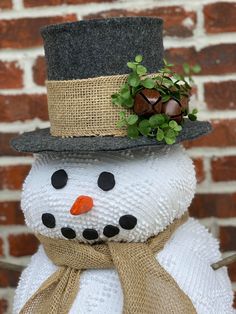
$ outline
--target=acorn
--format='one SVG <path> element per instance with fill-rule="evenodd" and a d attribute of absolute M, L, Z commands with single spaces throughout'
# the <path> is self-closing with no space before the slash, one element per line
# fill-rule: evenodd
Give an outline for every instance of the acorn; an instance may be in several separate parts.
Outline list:
<path fill-rule="evenodd" d="M 161 95 L 160 94 L 156 89 L 150 89 L 144 88 L 135 95 L 134 101 L 134 105 L 133 109 L 135 113 L 139 116 L 143 116 L 148 117 L 154 114 L 156 114 L 161 113 L 162 107 Z"/>
<path fill-rule="evenodd" d="M 182 108 L 183 110 L 181 103 L 174 99 L 171 99 L 165 103 L 163 103 L 162 108 L 161 114 L 162 113 L 163 113 L 167 115 L 172 120 L 176 121 L 177 123 L 181 123 L 183 119 L 183 113 Z"/>

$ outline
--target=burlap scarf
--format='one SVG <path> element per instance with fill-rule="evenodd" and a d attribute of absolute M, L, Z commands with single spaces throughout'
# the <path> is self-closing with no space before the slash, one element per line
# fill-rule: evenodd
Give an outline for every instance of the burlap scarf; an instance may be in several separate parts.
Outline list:
<path fill-rule="evenodd" d="M 58 270 L 46 280 L 34 295 L 30 298 L 19 314 L 68 314 L 78 291 L 81 272 L 86 269 L 102 269 L 115 268 L 118 272 L 122 287 L 124 297 L 123 314 L 165 314 L 169 313 L 184 314 L 196 314 L 196 311 L 187 295 L 182 291 L 174 280 L 156 260 L 155 255 L 160 251 L 176 229 L 187 220 L 188 215 L 186 214 L 179 219 L 177 219 L 162 232 L 156 236 L 151 238 L 146 243 L 121 243 L 109 242 L 105 244 L 90 245 L 79 243 L 75 241 L 52 239 L 41 235 L 37 235 L 44 248 L 47 255 L 55 265 L 59 266 Z"/>

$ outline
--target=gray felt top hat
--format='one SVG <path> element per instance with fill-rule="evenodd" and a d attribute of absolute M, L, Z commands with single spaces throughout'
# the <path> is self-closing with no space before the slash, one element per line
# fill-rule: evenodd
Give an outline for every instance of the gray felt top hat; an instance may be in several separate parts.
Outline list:
<path fill-rule="evenodd" d="M 163 63 L 162 20 L 157 18 L 139 17 L 127 17 L 84 21 L 47 26 L 42 29 L 41 33 L 44 40 L 44 44 L 48 78 L 47 84 L 49 113 L 51 127 L 46 129 L 39 129 L 32 132 L 27 132 L 12 140 L 12 146 L 19 152 L 68 151 L 76 152 L 83 151 L 109 151 L 165 144 L 154 139 L 143 136 L 136 139 L 131 139 L 124 135 L 124 131 L 117 128 L 116 124 L 119 117 L 119 110 L 111 103 L 111 95 L 116 92 L 125 81 L 129 72 L 127 61 L 133 60 L 136 55 L 143 55 L 144 63 L 150 73 L 154 73 L 162 67 Z M 186 121 L 183 126 L 183 130 L 177 138 L 177 143 L 186 140 L 196 138 L 211 131 L 211 127 L 208 122 L 198 121 Z"/>

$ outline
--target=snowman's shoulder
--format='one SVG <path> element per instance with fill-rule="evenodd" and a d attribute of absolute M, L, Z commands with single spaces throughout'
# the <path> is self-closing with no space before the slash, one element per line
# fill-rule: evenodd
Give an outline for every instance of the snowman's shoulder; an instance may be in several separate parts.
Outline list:
<path fill-rule="evenodd" d="M 173 277 L 179 286 L 189 297 L 192 301 L 196 309 L 198 314 L 219 314 L 226 313 L 228 314 L 235 313 L 232 307 L 233 295 L 230 282 L 226 268 L 222 268 L 216 271 L 212 269 L 211 264 L 217 261 L 221 258 L 221 254 L 219 250 L 219 243 L 208 231 L 205 227 L 200 224 L 197 220 L 190 218 L 187 222 L 178 229 L 167 243 L 162 251 L 158 253 L 157 258 L 162 267 Z"/>
<path fill-rule="evenodd" d="M 47 257 L 42 246 L 39 246 L 38 251 L 32 256 L 29 264 L 26 269 L 22 272 L 15 295 L 14 300 L 13 310 L 13 314 L 18 314 L 23 306 L 26 302 L 37 290 L 40 286 L 57 268 Z"/>
<path fill-rule="evenodd" d="M 219 250 L 219 241 L 210 233 L 206 227 L 202 225 L 199 221 L 193 218 L 189 218 L 188 221 L 178 228 L 170 240 L 166 245 L 168 248 L 168 245 L 179 247 L 182 247 L 189 251 L 193 252 L 194 254 L 200 258 L 212 263 L 216 261 L 221 258 L 221 254 Z"/>

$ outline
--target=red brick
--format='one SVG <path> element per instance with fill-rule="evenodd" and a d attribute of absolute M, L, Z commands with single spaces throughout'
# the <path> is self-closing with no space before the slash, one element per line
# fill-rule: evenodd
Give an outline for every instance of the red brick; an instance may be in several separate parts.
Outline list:
<path fill-rule="evenodd" d="M 201 219 L 202 218 L 212 217 L 225 218 L 232 218 L 236 216 L 236 193 L 228 194 L 218 194 L 212 193 L 214 194 L 196 194 L 189 209 L 190 211 L 191 216 Z"/>
<path fill-rule="evenodd" d="M 23 225 L 24 223 L 24 218 L 23 213 L 20 207 L 20 203 L 15 201 L 9 202 L 11 201 L 7 202 L 0 202 L 0 225 Z"/>
<path fill-rule="evenodd" d="M 3 270 L 0 269 L 0 288 L 15 287 L 16 287 L 19 280 L 20 273 L 19 272 Z"/>
<path fill-rule="evenodd" d="M 80 4 L 97 3 L 112 2 L 116 0 L 24 0 L 24 3 L 25 7 L 29 7 L 46 6 L 60 5 L 67 4 Z"/>
<path fill-rule="evenodd" d="M 228 226 L 224 227 L 220 227 L 220 236 L 221 250 L 224 251 L 232 251 L 236 250 L 236 240 L 235 242 L 236 234 L 236 227 L 231 226 Z"/>
<path fill-rule="evenodd" d="M 3 247 L 4 243 L 3 244 L 3 239 L 0 238 L 0 256 L 3 256 L 4 255 L 3 251 Z"/>
<path fill-rule="evenodd" d="M 114 2 L 117 0 L 66 0 L 64 1 L 68 4 L 80 4 L 95 3 L 99 3 L 110 2 Z"/>
<path fill-rule="evenodd" d="M 229 275 L 232 282 L 236 282 L 236 263 L 233 263 L 229 265 L 228 268 Z"/>
<path fill-rule="evenodd" d="M 193 159 L 194 164 L 196 173 L 197 181 L 197 183 L 202 183 L 200 182 L 204 181 L 205 177 L 204 167 L 202 158 L 197 158 Z"/>
<path fill-rule="evenodd" d="M 235 25 L 236 17 L 236 3 L 230 2 L 219 2 L 211 4 L 209 4 L 204 7 L 205 27 L 206 31 L 209 33 L 233 32 L 235 32 L 236 30 L 236 23 Z"/>
<path fill-rule="evenodd" d="M 34 254 L 37 250 L 38 246 L 38 241 L 36 237 L 32 234 L 27 234 L 21 233 L 23 234 L 14 235 L 10 235 L 8 236 L 9 246 L 10 255 L 17 257 L 26 256 Z"/>
<path fill-rule="evenodd" d="M 200 73 L 205 75 L 212 74 L 217 74 L 232 73 L 236 72 L 236 64 L 235 60 L 236 50 L 236 44 L 220 44 L 216 45 L 212 45 L 204 48 L 198 51 L 194 47 L 184 48 L 170 48 L 165 51 L 165 57 L 167 60 L 176 64 L 175 71 L 182 71 L 182 64 L 186 62 L 192 65 L 196 64 L 200 65 L 202 69 Z"/>
<path fill-rule="evenodd" d="M 8 308 L 8 304 L 7 300 L 3 299 L 0 299 L 0 314 L 4 314 L 7 313 Z"/>
<path fill-rule="evenodd" d="M 0 133 L 0 156 L 6 156 L 6 155 L 10 156 L 14 156 L 31 155 L 29 154 L 23 154 L 16 151 L 10 146 L 10 141 L 18 135 L 19 134 L 13 133 Z"/>
<path fill-rule="evenodd" d="M 196 147 L 221 147 L 223 148 L 227 146 L 235 146 L 236 142 L 236 120 L 232 119 L 233 120 L 216 120 L 212 121 L 213 131 L 208 135 L 206 135 L 198 139 L 192 141 L 188 141 L 184 143 L 185 148 Z"/>
<path fill-rule="evenodd" d="M 214 181 L 227 181 L 236 180 L 236 156 L 227 156 L 223 157 L 220 157 L 212 159 L 211 163 L 212 169 L 212 177 Z"/>
<path fill-rule="evenodd" d="M 217 83 L 213 82 L 206 83 L 204 84 L 204 88 L 205 100 L 207 104 L 209 109 L 216 110 L 236 109 L 236 92 L 235 94 L 236 86 L 236 81 L 229 81 L 221 82 Z"/>
<path fill-rule="evenodd" d="M 23 94 L 19 95 L 0 95 L 0 109 L 1 107 L 0 116 L 0 122 L 13 122 L 18 120 L 23 121 L 38 118 L 42 120 L 48 120 L 47 98 L 46 95 L 32 94 L 34 95 Z"/>
<path fill-rule="evenodd" d="M 11 9 L 12 7 L 12 1 L 10 0 L 1 0 L 0 3 L 0 9 Z"/>
<path fill-rule="evenodd" d="M 30 166 L 26 165 L 18 165 L 16 166 L 12 166 L 0 167 L 0 189 L 18 190 L 22 188 L 22 184 L 28 173 L 30 169 Z"/>
<path fill-rule="evenodd" d="M 37 84 L 41 86 L 45 85 L 46 73 L 46 68 L 45 61 L 44 57 L 41 57 L 41 56 L 37 58 L 35 63 L 33 67 L 33 78 L 36 84 Z"/>
<path fill-rule="evenodd" d="M 0 61 L 0 89 L 9 89 L 22 88 L 23 86 L 23 72 L 18 63 L 16 62 L 6 62 Z M 1 38 L 1 34 L 0 36 Z"/>
<path fill-rule="evenodd" d="M 164 35 L 169 36 L 188 37 L 193 35 L 193 31 L 196 25 L 196 13 L 192 11 L 187 11 L 180 6 L 172 6 L 168 7 L 162 7 L 136 11 L 120 10 L 113 10 L 100 12 L 96 14 L 92 14 L 85 17 L 86 19 L 103 18 L 113 17 L 134 16 L 143 16 L 158 17 L 163 18 L 164 22 Z"/>
<path fill-rule="evenodd" d="M 50 17 L 30 18 L 24 18 L 8 20 L 0 20 L 0 48 L 24 48 L 40 46 L 42 45 L 42 41 L 39 29 L 43 26 L 50 24 L 55 24 L 70 21 L 76 21 L 76 15 L 72 14 L 71 15 Z"/>

